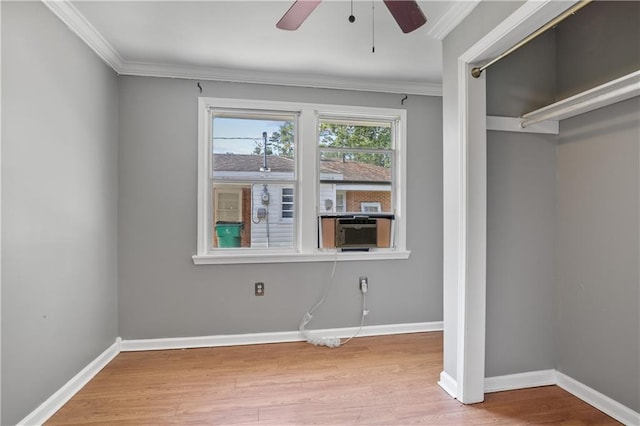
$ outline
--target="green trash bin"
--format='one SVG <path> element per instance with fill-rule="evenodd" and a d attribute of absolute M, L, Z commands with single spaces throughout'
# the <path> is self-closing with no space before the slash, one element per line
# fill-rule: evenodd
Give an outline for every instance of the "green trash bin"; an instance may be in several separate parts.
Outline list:
<path fill-rule="evenodd" d="M 241 232 L 243 228 L 243 222 L 235 222 L 219 221 L 215 223 L 215 228 L 217 239 L 217 243 L 218 247 L 223 248 L 241 247 Z"/>

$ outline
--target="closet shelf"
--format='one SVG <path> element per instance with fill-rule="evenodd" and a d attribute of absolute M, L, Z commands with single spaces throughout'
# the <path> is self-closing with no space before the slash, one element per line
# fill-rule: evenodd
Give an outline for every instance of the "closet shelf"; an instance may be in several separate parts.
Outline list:
<path fill-rule="evenodd" d="M 523 115 L 521 125 L 523 128 L 547 120 L 560 120 L 572 117 L 640 95 L 640 70 L 634 72 L 555 103 Z"/>

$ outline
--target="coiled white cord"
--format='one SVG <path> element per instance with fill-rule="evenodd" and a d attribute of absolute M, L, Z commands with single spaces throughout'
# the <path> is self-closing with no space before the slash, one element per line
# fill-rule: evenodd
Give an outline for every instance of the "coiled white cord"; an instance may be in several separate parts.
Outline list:
<path fill-rule="evenodd" d="M 364 325 L 365 317 L 368 313 L 366 309 L 366 293 L 362 292 L 362 314 L 360 326 L 356 333 L 341 343 L 340 337 L 332 337 L 312 336 L 305 327 L 313 319 L 313 314 L 317 308 L 323 304 L 329 294 L 334 282 L 338 251 L 336 250 L 330 281 L 326 287 L 324 293 L 320 299 L 302 318 L 299 325 L 299 330 L 307 342 L 316 346 L 325 346 L 331 348 L 336 348 L 347 343 L 360 333 Z"/>

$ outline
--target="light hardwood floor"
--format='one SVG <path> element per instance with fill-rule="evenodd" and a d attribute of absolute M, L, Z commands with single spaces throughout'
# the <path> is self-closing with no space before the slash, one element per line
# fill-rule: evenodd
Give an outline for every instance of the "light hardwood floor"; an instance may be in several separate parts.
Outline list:
<path fill-rule="evenodd" d="M 358 338 L 337 349 L 320 348 L 304 343 L 291 343 L 198 349 L 121 353 L 71 400 L 48 421 L 49 425 L 66 424 L 179 424 L 342 425 L 365 424 L 400 425 L 410 424 L 443 425 L 486 424 L 512 425 L 519 424 L 606 425 L 619 423 L 556 386 L 552 386 L 488 394 L 484 403 L 466 406 L 449 397 L 436 383 L 442 368 L 442 332 Z"/>

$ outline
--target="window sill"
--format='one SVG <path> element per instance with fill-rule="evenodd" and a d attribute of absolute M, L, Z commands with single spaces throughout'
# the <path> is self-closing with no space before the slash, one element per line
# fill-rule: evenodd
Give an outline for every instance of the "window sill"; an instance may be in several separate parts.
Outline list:
<path fill-rule="evenodd" d="M 319 251 L 311 253 L 285 252 L 274 252 L 276 253 L 264 252 L 239 254 L 235 253 L 221 253 L 202 255 L 197 255 L 191 256 L 195 265 L 226 264 L 254 264 L 277 263 L 317 262 L 348 261 L 396 260 L 404 260 L 409 258 L 411 252 L 407 250 L 386 250 L 384 251 L 360 252 L 343 252 L 337 253 L 333 251 Z"/>

